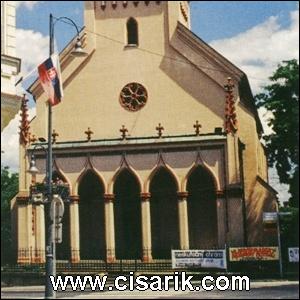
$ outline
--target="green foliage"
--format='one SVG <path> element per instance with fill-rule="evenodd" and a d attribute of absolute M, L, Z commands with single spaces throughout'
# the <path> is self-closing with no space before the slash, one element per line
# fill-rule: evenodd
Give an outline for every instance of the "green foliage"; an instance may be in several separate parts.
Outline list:
<path fill-rule="evenodd" d="M 11 221 L 10 204 L 10 200 L 17 194 L 18 190 L 18 174 L 11 174 L 8 167 L 1 167 L 1 262 L 6 261 L 11 253 Z"/>
<path fill-rule="evenodd" d="M 266 142 L 266 147 L 268 155 L 268 162 L 271 167 L 275 166 L 279 176 L 280 182 L 289 185 L 289 190 L 291 197 L 289 200 L 291 206 L 299 207 L 299 147 L 298 149 L 299 141 L 299 65 L 296 59 L 288 61 L 284 61 L 270 78 L 271 84 L 265 87 L 263 92 L 255 96 L 257 107 L 264 107 L 274 115 L 268 119 L 268 125 L 272 127 L 274 133 L 263 137 Z"/>
<path fill-rule="evenodd" d="M 287 216 L 282 216 L 280 217 L 281 239 L 283 254 L 283 259 L 288 262 L 288 250 L 286 250 L 290 247 L 299 247 L 299 210 L 298 208 L 290 207 L 282 207 L 284 208 L 280 208 L 280 212 L 288 212 L 292 214 Z"/>

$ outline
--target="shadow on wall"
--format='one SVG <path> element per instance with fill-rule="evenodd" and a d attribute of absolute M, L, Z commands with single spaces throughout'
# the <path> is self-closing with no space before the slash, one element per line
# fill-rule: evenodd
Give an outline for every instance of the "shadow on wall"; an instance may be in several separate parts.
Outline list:
<path fill-rule="evenodd" d="M 176 30 L 169 43 L 165 43 L 165 57 L 161 60 L 160 68 L 163 72 L 192 97 L 197 101 L 204 105 L 213 113 L 223 118 L 224 113 L 225 97 L 223 88 L 216 82 L 207 75 L 205 73 L 176 50 L 172 45 L 179 48 L 189 48 L 178 38 Z M 169 36 L 168 26 L 165 26 L 165 36 L 167 40 Z M 190 55 L 200 55 L 195 52 Z M 187 51 L 194 51 L 191 49 L 187 49 Z"/>
<path fill-rule="evenodd" d="M 260 181 L 262 180 L 257 177 L 253 184 L 252 191 L 249 197 L 246 201 L 247 224 L 248 238 L 248 246 L 257 246 L 261 245 L 268 246 L 272 246 L 277 245 L 277 233 L 273 232 L 265 231 L 263 224 L 263 212 L 276 212 L 276 197 L 273 191 L 267 189 Z"/>

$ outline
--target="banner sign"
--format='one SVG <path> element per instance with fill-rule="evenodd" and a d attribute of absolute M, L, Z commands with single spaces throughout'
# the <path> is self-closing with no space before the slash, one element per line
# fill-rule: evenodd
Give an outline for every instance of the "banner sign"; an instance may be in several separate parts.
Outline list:
<path fill-rule="evenodd" d="M 239 248 L 229 248 L 229 251 L 230 261 L 251 261 L 256 260 L 254 261 L 269 260 L 279 260 L 279 254 L 278 247 L 241 247 Z"/>
<path fill-rule="evenodd" d="M 226 269 L 227 267 L 226 254 L 226 250 L 172 250 L 172 269 L 181 268 L 211 268 Z"/>
<path fill-rule="evenodd" d="M 276 225 L 278 217 L 278 216 L 277 212 L 264 212 L 263 215 L 263 222 L 264 224 L 275 223 Z"/>
<path fill-rule="evenodd" d="M 289 260 L 289 262 L 295 262 L 299 263 L 299 248 L 288 248 Z"/>

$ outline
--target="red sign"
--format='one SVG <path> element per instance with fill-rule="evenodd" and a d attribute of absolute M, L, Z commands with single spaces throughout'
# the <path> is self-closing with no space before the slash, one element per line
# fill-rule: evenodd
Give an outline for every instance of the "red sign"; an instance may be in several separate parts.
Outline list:
<path fill-rule="evenodd" d="M 230 255 L 230 261 L 241 261 L 262 260 L 278 260 L 279 256 L 278 247 L 243 247 L 239 248 L 231 248 L 229 249 Z"/>

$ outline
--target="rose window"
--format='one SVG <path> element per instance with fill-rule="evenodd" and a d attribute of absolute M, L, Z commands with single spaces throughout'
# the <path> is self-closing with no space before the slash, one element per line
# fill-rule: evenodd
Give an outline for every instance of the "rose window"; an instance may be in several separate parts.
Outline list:
<path fill-rule="evenodd" d="M 122 90 L 120 94 L 120 103 L 126 110 L 134 112 L 139 110 L 144 107 L 147 101 L 148 95 L 147 96 L 147 91 L 144 86 L 138 83 L 128 83 Z"/>

